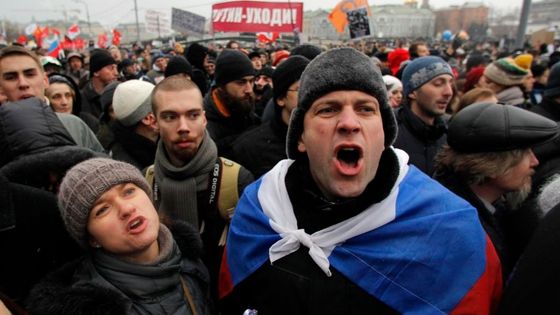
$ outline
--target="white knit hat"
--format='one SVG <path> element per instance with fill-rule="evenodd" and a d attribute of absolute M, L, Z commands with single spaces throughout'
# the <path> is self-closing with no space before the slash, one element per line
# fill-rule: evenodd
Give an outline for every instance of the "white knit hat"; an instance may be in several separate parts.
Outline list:
<path fill-rule="evenodd" d="M 149 82 L 137 80 L 129 80 L 118 85 L 114 93 L 113 100 L 113 107 L 115 115 L 118 121 L 125 126 L 133 126 L 144 118 L 151 110 L 151 92 L 155 86 Z"/>
<path fill-rule="evenodd" d="M 399 88 L 402 89 L 403 86 L 400 80 L 397 78 L 393 76 L 389 75 L 384 75 L 383 78 L 385 84 L 388 92 L 390 93 Z"/>

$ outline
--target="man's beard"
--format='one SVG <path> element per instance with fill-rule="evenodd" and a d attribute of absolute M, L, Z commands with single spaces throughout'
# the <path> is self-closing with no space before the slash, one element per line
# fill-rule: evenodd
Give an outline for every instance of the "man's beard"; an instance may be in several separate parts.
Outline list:
<path fill-rule="evenodd" d="M 259 89 L 255 84 L 253 91 L 254 89 L 254 94 L 258 96 L 262 96 L 264 94 L 269 90 L 271 89 L 271 86 L 267 84 L 261 89 Z"/>
<path fill-rule="evenodd" d="M 237 98 L 233 97 L 226 92 L 225 89 L 219 88 L 218 91 L 218 95 L 233 116 L 236 116 L 250 113 L 250 112 L 254 111 L 255 103 L 255 95 L 252 93 L 242 98 Z"/>
<path fill-rule="evenodd" d="M 529 195 L 531 191 L 531 185 L 524 185 L 521 189 L 511 192 L 507 193 L 504 195 L 505 199 L 505 202 L 509 210 L 516 210 L 521 207 Z"/>

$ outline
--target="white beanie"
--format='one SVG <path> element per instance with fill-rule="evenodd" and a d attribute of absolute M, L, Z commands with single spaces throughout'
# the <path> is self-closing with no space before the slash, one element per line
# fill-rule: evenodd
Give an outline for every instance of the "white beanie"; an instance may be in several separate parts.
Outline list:
<path fill-rule="evenodd" d="M 388 92 L 390 93 L 397 89 L 397 88 L 401 88 L 401 90 L 403 86 L 400 80 L 397 78 L 393 76 L 389 75 L 384 75 L 383 78 L 385 84 Z"/>
<path fill-rule="evenodd" d="M 137 80 L 129 80 L 118 85 L 114 93 L 113 100 L 113 107 L 115 115 L 118 121 L 125 126 L 130 126 L 134 125 L 143 119 L 147 114 L 151 112 L 151 93 L 155 86 L 149 82 Z"/>

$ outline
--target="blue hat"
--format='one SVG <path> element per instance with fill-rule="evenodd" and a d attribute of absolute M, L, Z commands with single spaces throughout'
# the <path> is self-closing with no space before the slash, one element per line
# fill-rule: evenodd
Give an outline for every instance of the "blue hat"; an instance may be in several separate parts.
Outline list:
<path fill-rule="evenodd" d="M 406 98 L 410 92 L 415 91 L 423 85 L 439 75 L 446 74 L 453 76 L 452 70 L 449 64 L 441 58 L 436 56 L 425 56 L 423 57 L 417 58 L 410 62 L 408 64 L 404 70 L 402 78 L 403 88 L 403 94 Z"/>

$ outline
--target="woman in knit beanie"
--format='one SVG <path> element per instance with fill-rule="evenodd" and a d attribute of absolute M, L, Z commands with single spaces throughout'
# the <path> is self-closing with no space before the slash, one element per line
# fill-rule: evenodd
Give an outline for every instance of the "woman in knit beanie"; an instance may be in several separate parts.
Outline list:
<path fill-rule="evenodd" d="M 69 234 L 87 251 L 87 255 L 77 264 L 59 270 L 35 287 L 31 294 L 29 308 L 33 313 L 44 314 L 204 314 L 209 313 L 207 300 L 208 274 L 199 257 L 201 250 L 201 241 L 196 230 L 183 223 L 175 223 L 168 229 L 160 220 L 151 199 L 151 188 L 139 171 L 131 164 L 104 158 L 93 158 L 80 163 L 69 170 L 61 183 L 58 198 L 60 213 Z"/>

